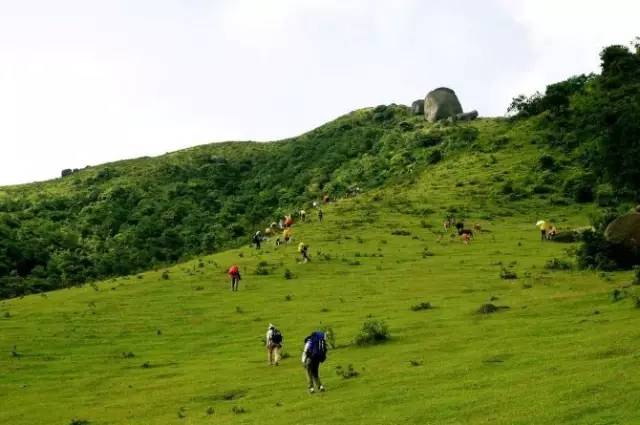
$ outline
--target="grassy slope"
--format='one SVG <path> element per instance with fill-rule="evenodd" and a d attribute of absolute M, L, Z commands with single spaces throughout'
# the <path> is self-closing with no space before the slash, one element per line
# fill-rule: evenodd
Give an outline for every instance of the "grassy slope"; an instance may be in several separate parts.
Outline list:
<path fill-rule="evenodd" d="M 196 261 L 171 268 L 169 280 L 160 279 L 163 269 L 88 286 L 0 302 L 0 424 L 66 424 L 75 416 L 95 424 L 240 423 L 581 423 L 640 423 L 637 407 L 640 385 L 634 377 L 640 316 L 629 298 L 613 304 L 608 297 L 612 289 L 632 280 L 627 272 L 603 276 L 594 273 L 547 271 L 542 265 L 552 257 L 566 258 L 566 245 L 539 242 L 533 223 L 542 216 L 553 217 L 563 227 L 586 224 L 588 210 L 574 206 L 550 208 L 542 197 L 505 205 L 489 199 L 491 175 L 498 173 L 514 174 L 531 167 L 535 145 L 496 151 L 497 164 L 489 163 L 487 154 L 465 155 L 442 162 L 405 186 L 342 201 L 326 209 L 326 222 L 295 225 L 295 238 L 311 244 L 312 264 L 297 264 L 294 245 L 275 250 L 270 244 L 259 254 L 247 247 L 203 257 L 204 268 Z M 308 396 L 298 356 L 303 337 L 320 324 L 330 324 L 335 331 L 339 348 L 330 352 L 321 372 L 329 392 Z M 439 241 L 440 223 L 447 209 L 454 207 L 490 230 L 468 246 L 447 237 Z M 392 341 L 375 347 L 359 348 L 349 344 L 361 325 L 370 315 L 391 325 Z M 279 368 L 269 368 L 260 341 L 270 320 L 285 332 L 285 351 L 291 355 Z M 240 293 L 230 293 L 224 269 L 236 261 L 244 272 Z M 473 311 L 492 298 L 511 309 L 488 316 L 476 315 Z M 362 374 L 348 381 L 335 374 L 335 366 L 351 364 Z M 500 263 L 512 265 L 520 278 L 512 282 L 499 279 Z M 264 260 L 276 267 L 270 276 L 253 275 L 257 263 Z M 414 312 L 409 307 L 422 301 L 433 302 L 434 310 Z M 390 235 L 395 228 L 408 230 L 412 236 Z M 297 276 L 291 281 L 281 277 L 287 267 Z M 247 413 L 233 414 L 232 407 L 243 407 Z M 436 255 L 423 259 L 425 246 Z M 20 355 L 16 358 L 9 353 L 15 344 Z M 134 358 L 123 358 L 121 352 L 134 352 Z M 210 418 L 205 412 L 209 406 L 216 411 Z M 322 258 L 317 251 L 330 254 L 330 261 Z M 411 367 L 410 360 L 424 363 Z"/>

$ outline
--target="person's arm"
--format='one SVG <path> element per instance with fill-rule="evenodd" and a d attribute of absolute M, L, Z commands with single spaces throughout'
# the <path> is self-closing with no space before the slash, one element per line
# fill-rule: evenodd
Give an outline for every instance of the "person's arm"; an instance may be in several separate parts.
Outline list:
<path fill-rule="evenodd" d="M 311 346 L 311 341 L 307 341 L 304 346 L 302 355 L 301 359 L 302 363 L 305 363 L 309 353 Z"/>

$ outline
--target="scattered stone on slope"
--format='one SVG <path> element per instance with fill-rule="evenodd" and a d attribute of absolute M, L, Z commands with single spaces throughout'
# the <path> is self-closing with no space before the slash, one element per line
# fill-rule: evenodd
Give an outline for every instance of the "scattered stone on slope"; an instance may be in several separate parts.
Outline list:
<path fill-rule="evenodd" d="M 424 116 L 427 121 L 434 122 L 452 117 L 457 115 L 463 113 L 462 107 L 454 91 L 445 87 L 440 87 L 428 93 L 424 101 Z"/>
<path fill-rule="evenodd" d="M 418 99 L 413 102 L 411 106 L 411 111 L 413 115 L 420 115 L 424 114 L 424 106 L 425 102 L 424 99 Z"/>

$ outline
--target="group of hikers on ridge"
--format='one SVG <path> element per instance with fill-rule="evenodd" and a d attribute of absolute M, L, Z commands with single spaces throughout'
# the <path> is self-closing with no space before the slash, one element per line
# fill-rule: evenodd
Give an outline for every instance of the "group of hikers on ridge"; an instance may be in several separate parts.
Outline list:
<path fill-rule="evenodd" d="M 301 360 L 306 372 L 308 384 L 308 389 L 311 394 L 317 391 L 323 392 L 325 389 L 319 377 L 319 370 L 320 364 L 326 360 L 327 346 L 324 332 L 320 331 L 314 331 L 309 336 L 305 337 Z M 269 366 L 278 366 L 281 358 L 281 353 L 283 342 L 283 336 L 279 329 L 270 323 L 265 337 Z"/>

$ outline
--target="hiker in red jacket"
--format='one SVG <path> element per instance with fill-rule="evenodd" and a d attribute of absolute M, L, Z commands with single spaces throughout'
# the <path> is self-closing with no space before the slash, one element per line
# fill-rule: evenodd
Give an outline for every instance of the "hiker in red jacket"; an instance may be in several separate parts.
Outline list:
<path fill-rule="evenodd" d="M 231 279 L 231 290 L 233 291 L 237 291 L 238 289 L 239 282 L 241 278 L 238 266 L 234 264 L 230 268 L 228 272 L 228 274 Z"/>

